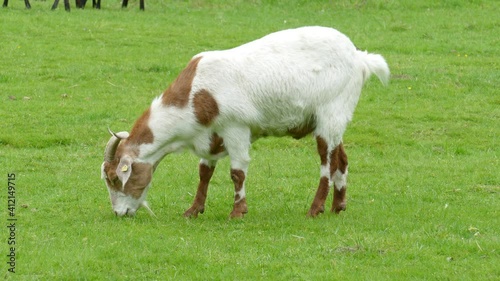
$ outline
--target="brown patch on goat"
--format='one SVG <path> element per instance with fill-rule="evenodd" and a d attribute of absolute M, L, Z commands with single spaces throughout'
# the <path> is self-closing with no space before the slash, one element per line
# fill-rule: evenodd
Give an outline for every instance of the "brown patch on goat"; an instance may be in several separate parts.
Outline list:
<path fill-rule="evenodd" d="M 324 213 L 324 204 L 328 195 L 329 187 L 329 179 L 326 177 L 322 177 L 321 176 L 319 185 L 314 199 L 310 209 L 307 215 L 307 216 L 311 217 L 315 217 L 316 216 L 320 213 Z"/>
<path fill-rule="evenodd" d="M 206 90 L 202 89 L 195 94 L 193 98 L 193 102 L 194 112 L 197 119 L 200 124 L 207 126 L 219 115 L 219 109 L 216 101 L 210 93 Z"/>
<path fill-rule="evenodd" d="M 346 209 L 346 202 L 345 198 L 346 192 L 346 187 L 343 187 L 339 190 L 338 188 L 334 188 L 334 197 L 332 205 L 331 212 L 335 212 L 337 214 Z"/>
<path fill-rule="evenodd" d="M 330 173 L 332 177 L 336 171 L 338 170 L 344 174 L 346 171 L 348 163 L 346 154 L 342 143 L 341 143 L 331 152 L 330 161 L 331 161 L 330 166 Z"/>
<path fill-rule="evenodd" d="M 348 163 L 346 153 L 341 142 L 330 154 L 330 163 L 328 163 L 328 145 L 324 139 L 320 136 L 316 136 L 317 144 L 317 149 L 320 156 L 321 166 L 326 166 L 329 164 L 329 170 L 331 179 L 335 177 L 335 172 L 338 171 L 345 175 Z M 310 209 L 307 215 L 311 217 L 317 216 L 320 213 L 324 213 L 324 204 L 328 195 L 329 189 L 329 178 L 325 176 L 320 178 L 320 182 L 314 199 Z M 345 198 L 346 190 L 346 186 L 335 186 L 334 197 L 331 210 L 333 212 L 338 213 L 346 208 L 346 203 Z"/>
<path fill-rule="evenodd" d="M 242 189 L 245 178 L 245 173 L 241 170 L 231 169 L 231 178 L 232 180 L 235 185 L 235 192 L 239 192 Z"/>
<path fill-rule="evenodd" d="M 332 177 L 334 177 L 334 174 L 337 170 L 344 174 L 346 173 L 348 164 L 347 156 L 341 142 L 334 150 L 331 154 L 331 161 L 330 172 Z M 334 185 L 334 192 L 332 205 L 331 212 L 339 213 L 346 209 L 346 201 L 345 197 L 346 193 L 346 186 L 338 186 Z"/>
<path fill-rule="evenodd" d="M 132 164 L 132 172 L 129 178 L 126 183 L 124 190 L 124 194 L 129 195 L 136 199 L 140 198 L 144 190 L 151 181 L 152 177 L 152 165 L 145 163 L 138 163 L 136 162 Z"/>
<path fill-rule="evenodd" d="M 197 191 L 194 201 L 192 205 L 183 215 L 186 217 L 197 217 L 199 213 L 204 213 L 205 203 L 207 195 L 209 182 L 213 174 L 215 167 L 211 167 L 205 164 L 201 163 L 199 165 L 199 176 L 200 180 Z"/>
<path fill-rule="evenodd" d="M 116 172 L 118 166 L 121 158 L 124 153 L 125 147 L 123 144 L 126 140 L 122 140 L 118 146 L 116 150 L 114 159 L 110 162 L 104 162 L 104 171 L 106 175 L 106 180 L 111 189 L 112 189 L 116 191 L 121 191 L 122 189 L 122 182 L 120 181 Z M 136 150 L 130 152 L 136 153 Z"/>
<path fill-rule="evenodd" d="M 131 168 L 132 172 L 123 189 L 123 193 L 131 196 L 137 199 L 141 196 L 143 191 L 151 181 L 152 177 L 153 166 L 147 163 L 143 163 L 133 162 Z M 116 172 L 121 157 L 122 156 L 118 155 L 118 149 L 116 155 L 121 156 L 116 158 L 111 162 L 104 162 L 104 170 L 106 174 L 106 180 L 110 188 L 115 191 L 122 191 L 123 184 L 119 178 Z"/>
<path fill-rule="evenodd" d="M 150 109 L 149 107 L 135 123 L 132 129 L 129 137 L 126 141 L 135 144 L 142 144 L 153 143 L 154 137 L 152 132 L 148 124 L 149 119 L 150 115 Z"/>
<path fill-rule="evenodd" d="M 192 82 L 196 73 L 197 66 L 199 62 L 202 57 L 198 57 L 191 60 L 186 67 L 179 75 L 176 79 L 167 89 L 162 96 L 162 104 L 169 106 L 175 106 L 180 108 L 184 107 L 188 104 L 189 98 L 189 93 L 191 92 Z"/>
<path fill-rule="evenodd" d="M 104 165 L 104 171 L 106 175 L 105 179 L 109 187 L 114 190 L 117 191 L 121 190 L 122 184 L 118 177 L 116 173 L 116 168 L 118 165 L 118 161 L 115 157 L 115 161 L 114 159 L 113 162 L 105 162 Z"/>
<path fill-rule="evenodd" d="M 321 165 L 324 166 L 327 164 L 328 145 L 324 139 L 320 136 L 318 136 L 316 137 L 317 145 L 317 149 L 319 156 L 320 154 Z"/>
<path fill-rule="evenodd" d="M 245 173 L 241 170 L 231 169 L 231 178 L 234 184 L 235 188 L 235 199 L 233 210 L 230 215 L 231 218 L 236 218 L 241 217 L 248 212 L 246 200 L 246 198 L 240 198 L 239 192 L 240 192 L 243 187 L 244 182 L 245 178 Z"/>
<path fill-rule="evenodd" d="M 295 139 L 300 139 L 311 133 L 312 133 L 315 128 L 315 123 L 314 119 L 311 119 L 310 121 L 300 126 L 294 128 L 288 129 L 287 134 L 291 136 Z"/>
<path fill-rule="evenodd" d="M 298 127 L 296 128 L 288 129 L 287 134 L 291 136 L 295 139 L 300 139 L 311 133 L 314 129 L 315 128 L 307 127 Z"/>
<path fill-rule="evenodd" d="M 220 137 L 215 133 L 212 136 L 210 146 L 210 154 L 212 155 L 216 155 L 225 151 L 223 139 Z"/>

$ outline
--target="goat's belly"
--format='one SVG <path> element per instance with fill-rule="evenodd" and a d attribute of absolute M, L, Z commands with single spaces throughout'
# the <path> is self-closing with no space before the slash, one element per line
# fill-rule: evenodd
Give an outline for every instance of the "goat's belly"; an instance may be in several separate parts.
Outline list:
<path fill-rule="evenodd" d="M 271 136 L 275 136 L 279 137 L 284 136 L 291 136 L 297 139 L 301 138 L 309 134 L 315 130 L 316 124 L 314 116 L 289 116 L 286 118 L 267 119 L 259 124 L 255 124 L 251 126 L 252 136 L 255 139 L 262 137 Z"/>

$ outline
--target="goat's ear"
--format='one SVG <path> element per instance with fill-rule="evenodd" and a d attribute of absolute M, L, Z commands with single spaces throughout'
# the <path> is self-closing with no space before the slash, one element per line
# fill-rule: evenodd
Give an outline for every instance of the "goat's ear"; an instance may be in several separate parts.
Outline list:
<path fill-rule="evenodd" d="M 125 156 L 121 158 L 119 163 L 117 167 L 116 173 L 118 177 L 122 183 L 122 188 L 124 188 L 131 174 L 132 170 L 132 165 L 133 161 L 131 157 L 129 156 Z"/>

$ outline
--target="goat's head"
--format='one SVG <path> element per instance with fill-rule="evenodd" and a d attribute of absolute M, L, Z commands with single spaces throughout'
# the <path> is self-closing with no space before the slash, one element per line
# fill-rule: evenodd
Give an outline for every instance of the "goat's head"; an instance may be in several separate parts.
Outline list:
<path fill-rule="evenodd" d="M 134 216 L 137 210 L 142 206 L 146 208 L 150 214 L 154 215 L 148 206 L 145 200 L 152 178 L 153 169 L 153 165 L 136 161 L 138 150 L 132 145 L 128 145 L 127 140 L 130 135 L 126 132 L 114 133 L 110 131 L 111 137 L 106 146 L 104 157 L 104 161 L 101 167 L 101 176 L 104 180 L 108 189 L 113 210 L 117 216 Z"/>

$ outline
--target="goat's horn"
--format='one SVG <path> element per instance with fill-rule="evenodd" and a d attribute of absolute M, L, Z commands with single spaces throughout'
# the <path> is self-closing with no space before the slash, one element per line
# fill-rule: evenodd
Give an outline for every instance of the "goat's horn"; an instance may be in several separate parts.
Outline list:
<path fill-rule="evenodd" d="M 125 139 L 129 137 L 129 133 L 127 132 L 121 132 L 115 133 L 113 132 L 108 128 L 109 133 L 112 135 L 106 146 L 104 157 L 104 161 L 107 162 L 112 162 L 114 159 L 116 150 L 121 140 L 121 139 Z"/>

